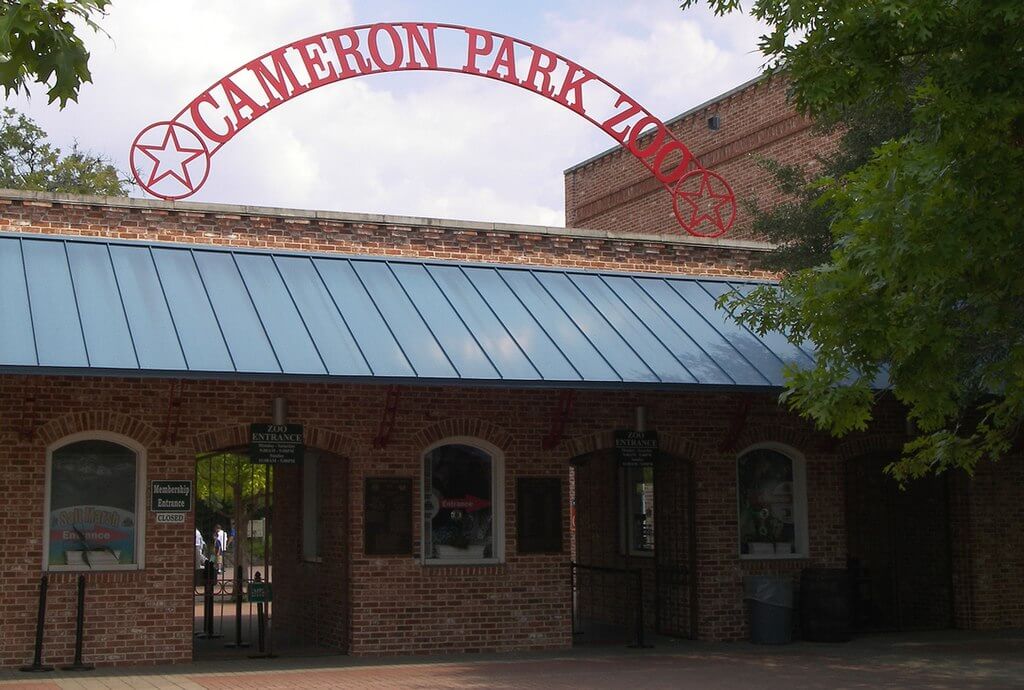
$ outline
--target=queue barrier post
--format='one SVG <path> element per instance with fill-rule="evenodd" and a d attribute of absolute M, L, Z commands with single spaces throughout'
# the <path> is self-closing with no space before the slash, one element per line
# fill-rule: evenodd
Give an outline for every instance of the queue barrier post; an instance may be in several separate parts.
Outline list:
<path fill-rule="evenodd" d="M 77 596 L 76 630 L 75 653 L 73 664 L 62 667 L 62 670 L 73 671 L 90 671 L 95 669 L 94 665 L 84 663 L 82 657 L 83 650 L 84 618 L 86 579 L 85 574 L 80 574 L 78 578 Z"/>
<path fill-rule="evenodd" d="M 40 581 L 37 615 L 37 622 L 33 662 L 19 669 L 24 672 L 46 672 L 53 671 L 55 667 L 42 664 L 44 628 L 48 587 L 48 575 L 43 574 Z"/>

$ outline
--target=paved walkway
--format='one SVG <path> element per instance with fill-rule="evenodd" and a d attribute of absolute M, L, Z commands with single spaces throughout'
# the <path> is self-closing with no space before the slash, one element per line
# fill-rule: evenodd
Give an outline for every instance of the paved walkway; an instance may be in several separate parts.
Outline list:
<path fill-rule="evenodd" d="M 680 642 L 642 651 L 623 649 L 579 649 L 564 653 L 497 656 L 460 656 L 432 659 L 364 660 L 335 657 L 308 659 L 236 660 L 142 669 L 100 669 L 84 675 L 61 672 L 36 676 L 12 671 L 0 671 L 0 689 L 176 688 L 190 690 L 344 688 L 388 689 L 413 688 L 511 689 L 516 688 L 695 688 L 711 690 L 732 688 L 833 690 L 843 688 L 1024 688 L 1024 632 L 999 635 L 952 633 L 905 636 L 874 636 L 841 645 L 796 644 L 772 648 L 741 644 L 711 644 Z"/>

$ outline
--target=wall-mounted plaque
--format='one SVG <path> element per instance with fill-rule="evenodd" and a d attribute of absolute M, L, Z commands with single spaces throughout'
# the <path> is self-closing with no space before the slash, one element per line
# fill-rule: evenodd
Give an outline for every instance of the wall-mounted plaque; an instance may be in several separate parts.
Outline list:
<path fill-rule="evenodd" d="M 291 424 L 287 425 L 259 424 L 255 423 L 250 425 L 250 459 L 252 463 L 279 465 L 297 465 L 302 463 L 304 448 L 304 435 L 303 426 Z"/>
<path fill-rule="evenodd" d="M 517 537 L 518 553 L 561 553 L 563 549 L 562 494 L 560 477 L 543 477 L 541 478 L 518 478 L 517 483 Z"/>
<path fill-rule="evenodd" d="M 659 449 L 658 432 L 652 431 L 617 430 L 614 435 L 615 449 L 621 467 L 645 467 L 652 466 Z"/>
<path fill-rule="evenodd" d="M 192 510 L 192 480 L 151 480 L 151 510 L 158 513 L 167 512 L 188 512 Z"/>
<path fill-rule="evenodd" d="M 364 494 L 364 554 L 369 555 L 403 555 L 412 553 L 412 495 L 413 479 L 404 477 L 386 477 L 382 478 L 366 478 Z"/>

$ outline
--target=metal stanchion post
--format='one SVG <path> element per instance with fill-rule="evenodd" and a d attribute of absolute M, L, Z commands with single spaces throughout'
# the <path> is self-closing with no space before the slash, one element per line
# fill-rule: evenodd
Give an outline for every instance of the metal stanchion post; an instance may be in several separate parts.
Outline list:
<path fill-rule="evenodd" d="M 632 571 L 635 573 L 637 582 L 637 626 L 635 643 L 629 647 L 636 648 L 650 648 L 651 645 L 645 644 L 644 633 L 644 622 L 643 609 L 644 605 L 643 588 L 643 571 L 639 569 Z"/>
<path fill-rule="evenodd" d="M 257 602 L 257 626 L 258 654 L 250 656 L 253 658 L 262 658 L 266 656 L 265 651 L 265 645 L 266 641 L 265 628 L 266 623 L 264 597 L 262 594 Z M 257 591 L 266 592 L 262 589 L 263 583 L 261 574 L 258 570 L 254 576 L 254 587 L 251 587 L 250 592 Z"/>
<path fill-rule="evenodd" d="M 239 564 L 236 568 L 234 592 L 235 604 L 235 642 L 225 644 L 225 648 L 246 648 L 250 646 L 249 643 L 242 640 L 242 616 L 244 595 L 243 590 L 243 567 Z"/>
<path fill-rule="evenodd" d="M 262 579 L 262 574 L 258 570 L 254 576 L 253 584 L 250 589 L 251 599 L 257 599 L 257 615 L 258 653 L 249 656 L 252 658 L 272 658 L 277 656 L 268 650 L 267 622 L 267 603 L 272 598 L 271 585 Z"/>
<path fill-rule="evenodd" d="M 222 636 L 214 633 L 214 592 L 217 585 L 217 577 L 216 566 L 213 561 L 208 561 L 205 565 L 205 569 L 203 624 L 204 632 L 197 636 L 201 639 L 215 639 Z"/>
<path fill-rule="evenodd" d="M 94 670 L 95 666 L 90 664 L 83 663 L 82 657 L 82 653 L 84 629 L 84 614 L 85 598 L 86 578 L 84 574 L 80 574 L 78 579 L 77 598 L 76 631 L 75 654 L 74 660 L 71 665 L 62 667 L 62 670 L 73 671 L 87 671 Z"/>
<path fill-rule="evenodd" d="M 571 561 L 569 567 L 569 576 L 570 608 L 571 635 L 575 635 L 576 633 L 575 599 L 575 588 L 574 565 Z"/>
<path fill-rule="evenodd" d="M 46 603 L 48 587 L 48 574 L 41 577 L 39 593 L 39 598 L 37 614 L 37 624 L 34 654 L 34 659 L 32 664 L 21 667 L 20 671 L 29 672 L 45 672 L 52 671 L 53 667 L 42 664 L 44 625 L 46 609 Z"/>

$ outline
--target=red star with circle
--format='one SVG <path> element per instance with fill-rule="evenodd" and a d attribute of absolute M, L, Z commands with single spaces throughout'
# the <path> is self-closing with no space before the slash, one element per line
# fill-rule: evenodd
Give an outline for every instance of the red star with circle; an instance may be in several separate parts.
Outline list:
<path fill-rule="evenodd" d="M 201 148 L 194 148 L 180 145 L 175 125 L 168 124 L 163 141 L 160 145 L 147 145 L 139 144 L 138 149 L 145 155 L 154 161 L 154 165 L 145 186 L 149 188 L 162 179 L 169 176 L 177 180 L 189 190 L 194 189 L 188 169 L 188 164 L 195 159 L 207 153 Z"/>
<path fill-rule="evenodd" d="M 735 201 L 731 192 L 715 192 L 710 183 L 710 178 L 715 174 L 708 171 L 702 171 L 699 188 L 695 191 L 676 190 L 677 196 L 683 199 L 690 207 L 688 227 L 692 229 L 697 228 L 705 218 L 721 230 L 725 230 L 731 222 Z M 727 210 L 723 217 L 723 209 Z"/>

